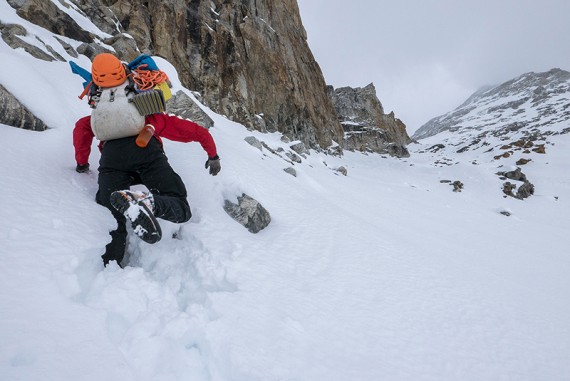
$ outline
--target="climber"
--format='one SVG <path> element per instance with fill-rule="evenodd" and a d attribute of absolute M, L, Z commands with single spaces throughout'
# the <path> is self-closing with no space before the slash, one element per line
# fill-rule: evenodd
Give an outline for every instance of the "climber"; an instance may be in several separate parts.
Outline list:
<path fill-rule="evenodd" d="M 103 53 L 96 56 L 92 63 L 92 83 L 88 83 L 89 103 L 93 109 L 92 114 L 77 120 L 73 133 L 77 173 L 89 172 L 89 157 L 93 138 L 100 140 L 99 147 L 101 154 L 98 171 L 98 188 L 96 202 L 108 208 L 117 221 L 117 228 L 110 232 L 111 238 L 102 257 L 105 267 L 111 260 L 120 265 L 125 253 L 127 233 L 126 220 L 130 220 L 133 230 L 140 238 L 149 243 L 158 242 L 161 238 L 161 229 L 156 217 L 180 224 L 192 218 L 186 188 L 180 176 L 172 169 L 164 152 L 161 138 L 182 142 L 199 142 L 208 156 L 205 166 L 214 177 L 222 169 L 214 140 L 207 129 L 191 121 L 161 112 L 140 116 L 132 100 L 137 91 L 130 78 L 130 69 L 112 54 Z M 143 184 L 149 191 L 130 190 L 131 185 Z"/>

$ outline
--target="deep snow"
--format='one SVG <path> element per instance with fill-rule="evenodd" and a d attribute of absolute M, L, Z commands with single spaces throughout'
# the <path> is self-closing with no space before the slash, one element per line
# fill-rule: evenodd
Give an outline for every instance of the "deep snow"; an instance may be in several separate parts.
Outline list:
<path fill-rule="evenodd" d="M 109 212 L 94 202 L 98 153 L 94 143 L 91 174 L 76 174 L 71 137 L 74 120 L 90 111 L 76 96 L 81 92 L 81 79 L 71 73 L 66 62 L 40 63 L 22 51 L 13 51 L 0 40 L 0 62 L 15 69 L 0 72 L 0 83 L 20 98 L 53 129 L 35 133 L 0 125 L 0 211 L 0 380 L 236 380 L 340 380 L 570 380 L 570 261 L 569 248 L 570 176 L 567 170 L 569 146 L 568 135 L 555 137 L 547 155 L 536 155 L 525 171 L 536 186 L 536 195 L 524 201 L 502 197 L 495 162 L 481 159 L 479 166 L 457 157 L 458 165 L 435 166 L 431 155 L 417 152 L 438 139 L 411 146 L 412 157 L 406 160 L 346 152 L 342 158 L 312 151 L 296 168 L 297 178 L 282 171 L 292 165 L 283 158 L 249 145 L 243 138 L 253 135 L 275 149 L 290 147 L 278 135 L 253 132 L 206 109 L 216 124 L 211 130 L 219 149 L 223 172 L 212 178 L 204 168 L 206 156 L 199 145 L 164 141 L 171 164 L 186 183 L 194 217 L 184 225 L 162 222 L 165 239 L 151 246 L 132 236 L 129 242 L 129 261 L 125 270 L 113 265 L 103 268 L 100 257 L 115 222 Z M 234 199 L 244 191 L 265 205 L 273 219 L 268 228 L 253 235 L 222 211 L 224 198 Z M 463 192 L 455 193 L 440 179 L 461 180 L 465 185 Z M 181 88 L 173 68 L 158 58 L 159 65 L 168 72 L 177 90 Z M 349 176 L 342 176 L 333 169 L 345 165 Z"/>

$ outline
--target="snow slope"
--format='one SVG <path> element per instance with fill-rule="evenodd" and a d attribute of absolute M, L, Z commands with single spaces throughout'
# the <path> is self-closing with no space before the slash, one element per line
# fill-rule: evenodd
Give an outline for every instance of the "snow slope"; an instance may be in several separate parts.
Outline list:
<path fill-rule="evenodd" d="M 92 173 L 76 174 L 71 137 L 74 120 L 90 111 L 77 98 L 82 79 L 71 74 L 66 62 L 38 62 L 22 51 L 13 51 L 0 40 L 0 61 L 18 68 L 11 72 L 0 71 L 0 84 L 22 96 L 22 101 L 53 128 L 41 134 L 0 125 L 0 211 L 0 380 L 198 380 L 299 380 L 570 380 L 570 261 L 569 248 L 570 176 L 566 168 L 570 151 L 568 135 L 554 136 L 547 156 L 537 156 L 529 168 L 537 193 L 525 201 L 501 197 L 499 179 L 492 173 L 497 163 L 486 159 L 478 165 L 458 160 L 457 165 L 434 166 L 434 156 L 422 149 L 431 142 L 411 147 L 412 157 L 405 160 L 346 152 L 341 158 L 313 152 L 296 165 L 296 178 L 282 171 L 292 164 L 264 149 L 260 151 L 243 140 L 253 134 L 273 149 L 290 147 L 277 134 L 254 133 L 206 109 L 216 124 L 211 130 L 222 158 L 222 173 L 212 178 L 204 168 L 206 156 L 199 145 L 164 141 L 170 162 L 186 183 L 194 217 L 182 226 L 163 222 L 164 240 L 151 246 L 133 237 L 129 240 L 129 264 L 124 270 L 115 265 L 103 268 L 100 257 L 115 223 L 109 212 L 95 203 L 97 150 L 91 155 Z M 222 210 L 223 199 L 236 197 L 244 191 L 265 205 L 273 218 L 269 227 L 254 236 Z M 464 191 L 455 193 L 441 179 L 462 179 Z M 180 86 L 173 68 L 159 59 L 178 91 Z M 348 169 L 348 176 L 339 175 L 334 169 L 342 165 Z"/>

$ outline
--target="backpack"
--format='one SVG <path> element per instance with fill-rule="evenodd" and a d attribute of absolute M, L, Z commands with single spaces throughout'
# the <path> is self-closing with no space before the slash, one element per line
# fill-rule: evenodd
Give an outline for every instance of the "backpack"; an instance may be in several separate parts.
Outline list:
<path fill-rule="evenodd" d="M 127 65 L 118 60 L 114 55 L 107 53 L 101 53 L 93 60 L 91 81 L 84 85 L 85 91 L 80 97 L 89 94 L 88 103 L 92 109 L 91 118 L 91 128 L 98 140 L 109 140 L 138 135 L 145 125 L 145 116 L 165 111 L 165 101 L 171 96 L 168 78 L 166 74 L 158 69 L 152 58 L 146 55 L 142 55 Z M 86 79 L 85 70 L 72 63 L 72 71 Z"/>
<path fill-rule="evenodd" d="M 134 86 L 130 80 L 126 80 L 123 84 L 109 88 L 101 88 L 97 87 L 94 94 L 90 98 L 90 104 L 93 109 L 91 115 L 91 128 L 98 140 L 109 140 L 138 135 L 145 124 L 145 115 L 141 115 L 132 100 L 135 95 L 135 91 Z"/>

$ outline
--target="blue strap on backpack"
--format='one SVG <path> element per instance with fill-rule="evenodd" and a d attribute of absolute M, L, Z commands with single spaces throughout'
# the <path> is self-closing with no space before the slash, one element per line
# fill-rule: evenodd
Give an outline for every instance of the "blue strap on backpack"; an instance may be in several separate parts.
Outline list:
<path fill-rule="evenodd" d="M 141 69 L 158 71 L 159 69 L 157 65 L 153 59 L 148 55 L 146 54 L 142 54 L 128 64 L 127 63 L 127 67 L 131 70 L 133 70 L 137 68 L 142 65 L 146 65 L 147 66 L 141 68 Z"/>
<path fill-rule="evenodd" d="M 91 83 L 92 79 L 92 75 L 90 72 L 76 64 L 75 62 L 69 60 L 69 64 L 73 73 L 78 75 L 82 77 L 85 81 L 83 84 L 83 88 L 84 88 Z"/>

